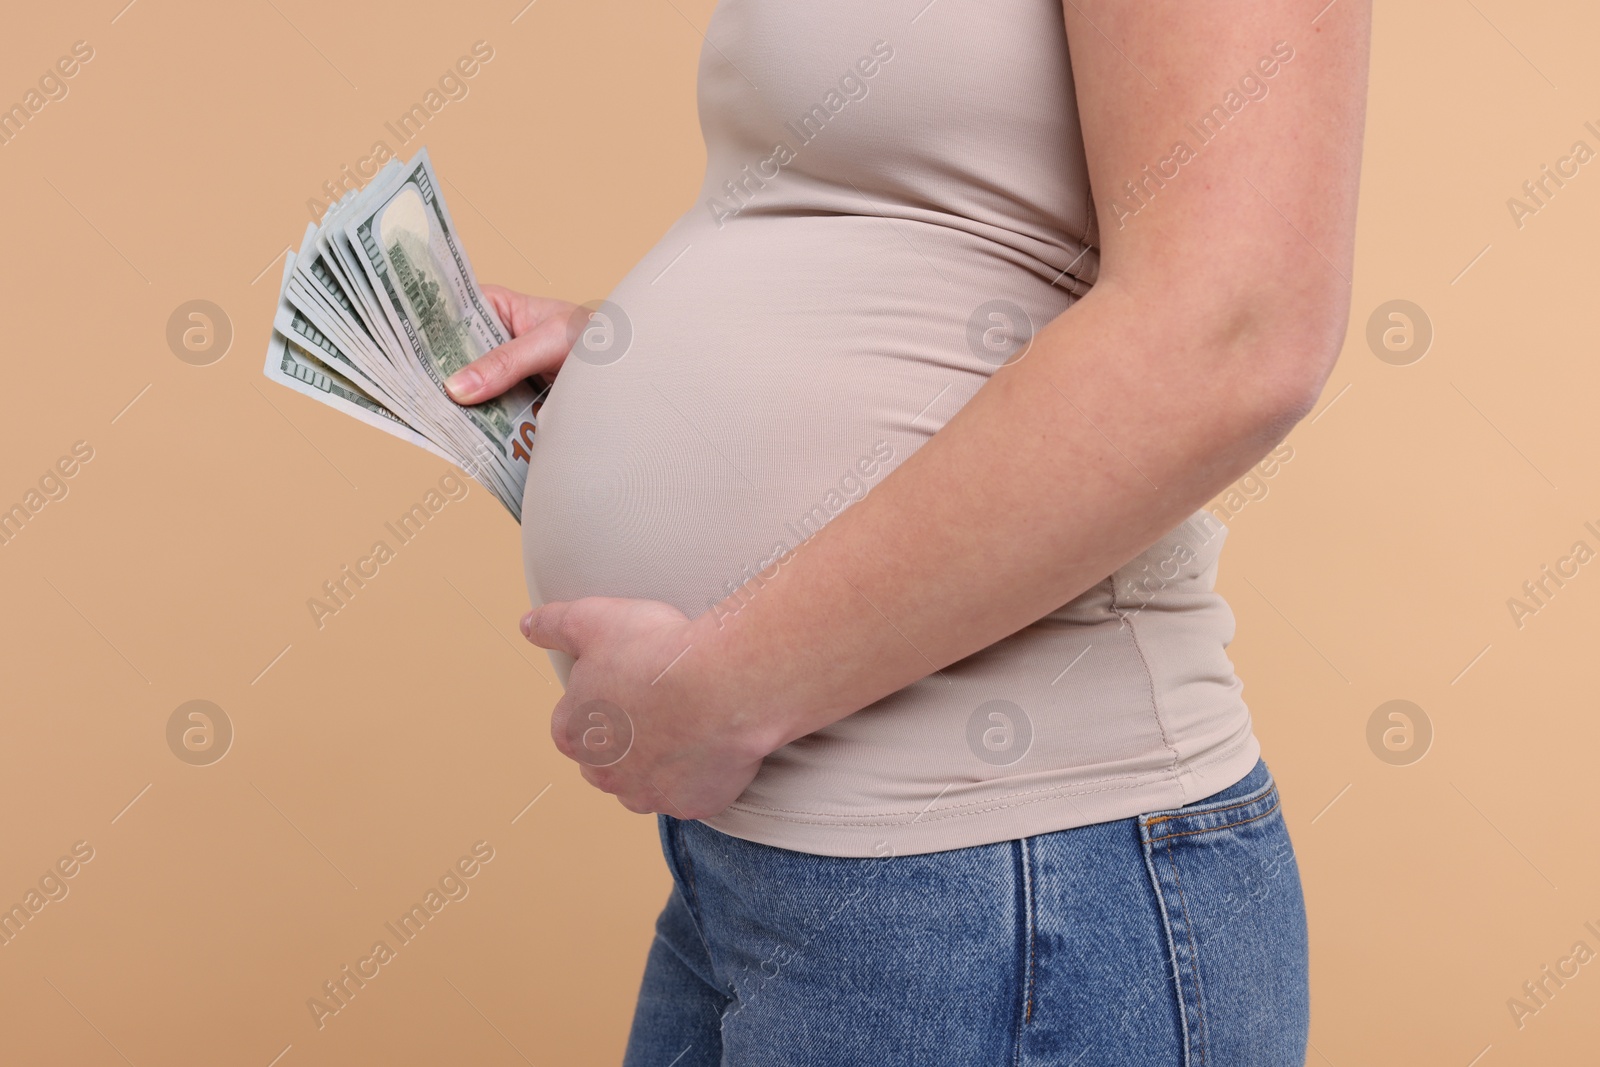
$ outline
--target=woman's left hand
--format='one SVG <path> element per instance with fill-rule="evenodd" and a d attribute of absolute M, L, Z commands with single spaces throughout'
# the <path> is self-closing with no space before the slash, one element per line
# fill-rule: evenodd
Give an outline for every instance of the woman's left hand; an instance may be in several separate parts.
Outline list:
<path fill-rule="evenodd" d="M 693 623 L 672 605 L 650 600 L 594 597 L 548 603 L 523 616 L 522 631 L 531 643 L 573 657 L 566 692 L 552 712 L 551 735 L 560 752 L 579 763 L 584 778 L 635 813 L 663 812 L 681 819 L 706 818 L 721 812 L 744 791 L 771 750 L 760 722 L 738 706 L 728 710 L 700 680 L 706 673 L 693 669 Z"/>

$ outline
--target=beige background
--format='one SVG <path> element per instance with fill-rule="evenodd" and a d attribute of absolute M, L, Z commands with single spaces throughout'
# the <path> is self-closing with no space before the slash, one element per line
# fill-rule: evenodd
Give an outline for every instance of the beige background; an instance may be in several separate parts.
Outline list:
<path fill-rule="evenodd" d="M 297 240 L 320 184 L 357 159 L 479 39 L 495 56 L 423 131 L 481 278 L 578 300 L 602 297 L 694 196 L 703 160 L 694 108 L 694 68 L 711 0 L 548 0 L 450 5 L 113 1 L 9 11 L 0 44 L 0 103 L 10 104 L 80 39 L 95 56 L 0 154 L 0 281 L 9 346 L 0 435 L 0 508 L 18 502 L 78 440 L 95 455 L 0 554 L 4 730 L 0 748 L 0 904 L 16 902 L 79 840 L 95 854 L 0 954 L 0 1062 L 81 1064 L 616 1063 L 656 914 L 669 888 L 653 824 L 589 788 L 547 740 L 553 672 L 514 627 L 526 603 L 515 524 L 480 487 L 440 516 L 319 632 L 304 603 L 447 470 L 440 461 L 263 380 L 260 372 L 284 245 Z M 1581 539 L 1600 550 L 1594 411 L 1600 383 L 1590 316 L 1600 179 L 1592 162 L 1519 230 L 1505 202 L 1600 121 L 1599 16 L 1581 4 L 1379 5 L 1351 333 L 1320 407 L 1288 438 L 1294 452 L 1235 517 L 1220 580 L 1240 620 L 1233 654 L 1285 803 L 1306 880 L 1313 934 L 1313 1065 L 1593 1063 L 1600 963 L 1588 964 L 1519 1029 L 1506 1002 L 1581 941 L 1600 953 L 1600 865 L 1594 846 L 1598 563 L 1588 564 L 1519 629 L 1506 602 Z M 480 839 L 495 855 L 414 943 L 319 1031 L 305 1003 Z M 208 367 L 181 363 L 164 339 L 168 315 L 191 298 L 217 302 L 236 331 L 228 355 Z M 167 748 L 166 720 L 191 698 L 221 705 L 237 733 L 221 762 L 191 767 Z M 1414 700 L 1435 730 L 1426 759 L 1395 767 L 1368 747 L 1368 717 L 1388 699 Z M 1367 347 L 1368 316 L 1394 298 L 1416 302 L 1436 331 L 1421 361 L 1393 366 Z"/>

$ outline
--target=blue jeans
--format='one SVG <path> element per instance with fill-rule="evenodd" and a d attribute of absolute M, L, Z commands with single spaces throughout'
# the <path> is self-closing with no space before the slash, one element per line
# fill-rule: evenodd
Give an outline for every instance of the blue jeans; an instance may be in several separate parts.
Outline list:
<path fill-rule="evenodd" d="M 697 822 L 657 816 L 674 889 L 656 925 L 623 1067 L 1165 1067 L 1299 1067 L 1304 1063 L 1309 1023 L 1307 929 L 1299 874 L 1275 784 L 1262 761 L 1241 782 L 1185 807 L 993 844 L 926 854 L 858 859 L 800 853 L 731 837 Z"/>

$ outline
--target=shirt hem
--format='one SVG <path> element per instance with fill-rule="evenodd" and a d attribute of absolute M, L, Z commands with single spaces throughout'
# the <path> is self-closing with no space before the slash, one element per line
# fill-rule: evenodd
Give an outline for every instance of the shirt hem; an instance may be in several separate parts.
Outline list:
<path fill-rule="evenodd" d="M 737 804 L 699 822 L 726 835 L 791 851 L 844 858 L 873 858 L 888 855 L 915 855 L 972 847 L 1138 816 L 1203 800 L 1243 779 L 1262 756 L 1259 741 L 1252 730 L 1235 744 L 1202 760 L 1181 761 L 1176 768 L 1123 785 L 1104 785 L 1120 779 L 1110 777 L 1091 780 L 1026 798 L 1002 796 L 973 811 L 931 811 L 910 816 L 872 814 L 848 817 L 760 809 Z M 1095 804 L 1078 803 L 1086 795 L 1097 798 Z"/>

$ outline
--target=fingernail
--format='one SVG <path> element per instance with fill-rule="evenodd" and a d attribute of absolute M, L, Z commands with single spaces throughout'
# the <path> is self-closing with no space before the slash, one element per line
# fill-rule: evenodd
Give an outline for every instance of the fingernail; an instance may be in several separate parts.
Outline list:
<path fill-rule="evenodd" d="M 525 638 L 531 638 L 531 630 L 535 611 L 530 611 L 521 618 L 520 627 L 522 633 Z"/>
<path fill-rule="evenodd" d="M 473 367 L 469 366 L 461 369 L 447 379 L 444 384 L 454 399 L 458 401 L 464 401 L 476 394 L 481 384 L 481 377 Z"/>

